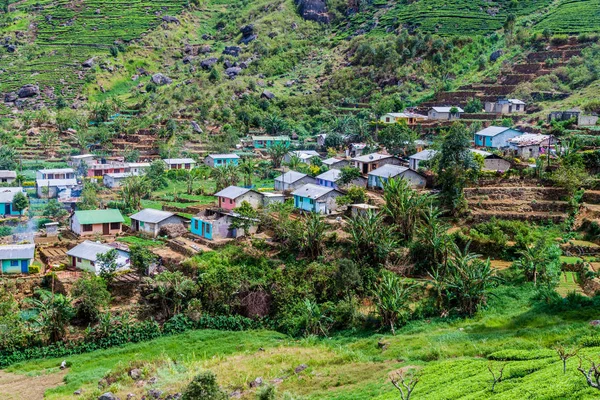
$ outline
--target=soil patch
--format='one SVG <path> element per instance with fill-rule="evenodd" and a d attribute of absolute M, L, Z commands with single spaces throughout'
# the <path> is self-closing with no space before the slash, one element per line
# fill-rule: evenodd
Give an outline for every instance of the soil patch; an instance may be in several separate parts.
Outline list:
<path fill-rule="evenodd" d="M 67 369 L 58 373 L 36 376 L 19 375 L 0 371 L 0 397 L 4 400 L 42 400 L 46 390 L 63 384 L 64 377 L 67 373 Z"/>

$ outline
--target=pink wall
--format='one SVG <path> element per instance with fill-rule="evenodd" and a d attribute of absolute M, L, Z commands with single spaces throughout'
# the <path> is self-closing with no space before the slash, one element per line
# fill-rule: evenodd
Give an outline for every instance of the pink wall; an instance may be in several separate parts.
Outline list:
<path fill-rule="evenodd" d="M 228 210 L 232 210 L 237 207 L 234 200 L 221 197 L 219 197 L 218 200 L 219 207 Z"/>
<path fill-rule="evenodd" d="M 93 224 L 92 227 L 93 227 L 92 231 L 84 231 L 83 229 L 83 225 L 80 229 L 80 236 L 94 236 L 98 234 L 103 235 L 103 224 Z M 119 229 L 111 229 L 109 234 L 111 235 L 115 235 L 121 232 L 121 231 L 120 227 Z M 110 224 L 109 223 L 109 228 L 110 228 Z"/>

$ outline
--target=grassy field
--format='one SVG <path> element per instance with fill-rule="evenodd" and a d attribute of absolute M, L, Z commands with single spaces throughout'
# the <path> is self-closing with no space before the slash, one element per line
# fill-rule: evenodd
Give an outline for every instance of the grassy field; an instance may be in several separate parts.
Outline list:
<path fill-rule="evenodd" d="M 140 396 L 153 387 L 170 394 L 179 391 L 201 369 L 210 369 L 217 374 L 220 384 L 229 392 L 241 389 L 244 399 L 254 399 L 254 389 L 248 389 L 248 383 L 261 376 L 265 381 L 284 378 L 277 386 L 278 394 L 287 392 L 308 399 L 350 400 L 367 398 L 383 400 L 400 398 L 388 380 L 389 374 L 400 369 L 417 369 L 420 377 L 413 399 L 553 399 L 562 398 L 592 399 L 598 397 L 598 392 L 588 387 L 576 368 L 579 362 L 576 356 L 567 361 L 567 372 L 563 375 L 561 362 L 552 348 L 558 343 L 568 346 L 580 346 L 579 354 L 585 357 L 599 357 L 600 333 L 587 322 L 597 317 L 596 309 L 584 307 L 574 311 L 551 310 L 533 300 L 534 292 L 528 287 L 504 287 L 496 290 L 487 308 L 473 319 L 448 321 L 429 320 L 410 323 L 394 336 L 350 331 L 328 339 L 306 338 L 297 340 L 271 331 L 233 332 L 194 331 L 149 342 L 69 357 L 72 366 L 65 378 L 65 384 L 45 392 L 48 399 L 93 398 L 106 389 L 99 390 L 97 385 L 101 379 L 108 378 L 110 389 L 124 398 L 128 392 Z M 49 359 L 21 363 L 8 368 L 8 372 L 33 376 L 56 373 L 62 359 Z M 126 374 L 132 367 L 141 367 L 146 381 L 151 377 L 158 378 L 155 384 L 137 385 Z M 491 377 L 488 366 L 497 371 L 504 365 L 504 380 L 491 392 Z M 293 369 L 304 363 L 309 367 L 297 375 Z M 81 387 L 84 395 L 76 398 L 72 393 Z"/>

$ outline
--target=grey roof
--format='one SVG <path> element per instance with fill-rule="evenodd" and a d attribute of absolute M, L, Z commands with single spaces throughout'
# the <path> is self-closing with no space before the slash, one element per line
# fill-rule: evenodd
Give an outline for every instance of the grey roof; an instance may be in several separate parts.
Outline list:
<path fill-rule="evenodd" d="M 130 216 L 130 218 L 140 221 L 151 223 L 158 223 L 176 214 L 166 211 L 159 210 L 147 208 L 137 213 Z"/>
<path fill-rule="evenodd" d="M 308 159 L 314 157 L 320 157 L 319 153 L 313 150 L 298 150 L 294 151 L 291 151 L 289 154 L 290 157 L 295 155 L 296 156 L 302 159 Z"/>
<path fill-rule="evenodd" d="M 464 111 L 462 108 L 458 107 L 432 107 L 433 110 L 437 112 L 444 113 L 450 113 L 452 108 L 456 108 L 459 113 L 463 113 Z"/>
<path fill-rule="evenodd" d="M 80 258 L 91 261 L 95 262 L 99 254 L 104 254 L 111 250 L 115 249 L 108 245 L 100 243 L 90 241 L 86 241 L 67 251 L 66 254 L 73 257 Z"/>
<path fill-rule="evenodd" d="M 74 173 L 74 169 L 70 168 L 64 168 L 60 169 L 42 169 L 38 171 L 42 173 L 45 174 L 49 174 Z"/>
<path fill-rule="evenodd" d="M 387 115 L 392 116 L 396 118 L 424 118 L 426 119 L 428 117 L 423 115 L 411 112 L 405 111 L 407 112 L 393 113 L 388 113 L 384 115 Z"/>
<path fill-rule="evenodd" d="M 4 204 L 5 203 L 12 203 L 15 195 L 20 192 L 23 193 L 23 191 L 22 187 L 0 187 L 0 203 Z"/>
<path fill-rule="evenodd" d="M 206 157 L 210 157 L 214 159 L 238 159 L 240 158 L 237 154 L 231 153 L 227 154 L 210 154 Z"/>
<path fill-rule="evenodd" d="M 336 189 L 328 187 L 311 184 L 306 184 L 290 194 L 306 198 L 314 199 L 318 199 L 332 192 L 338 192 Z"/>
<path fill-rule="evenodd" d="M 71 186 L 75 186 L 77 185 L 77 181 L 74 177 L 70 179 L 37 179 L 36 182 L 37 186 L 42 187 L 52 187 Z"/>
<path fill-rule="evenodd" d="M 79 159 L 83 159 L 93 157 L 91 158 L 96 157 L 92 154 L 84 154 L 80 155 L 75 155 L 71 156 L 71 159 L 75 159 L 73 160 Z"/>
<path fill-rule="evenodd" d="M 336 169 L 331 169 L 317 176 L 316 178 L 332 182 L 336 182 L 340 178 L 342 173 L 340 170 Z"/>
<path fill-rule="evenodd" d="M 372 171 L 367 175 L 369 175 L 386 178 L 394 177 L 403 173 L 409 170 L 409 168 L 401 166 L 388 164 L 380 167 Z"/>
<path fill-rule="evenodd" d="M 373 153 L 371 154 L 365 155 L 353 158 L 352 160 L 360 162 L 366 162 L 366 163 L 379 161 L 380 160 L 393 157 L 392 155 L 388 155 L 379 153 Z"/>
<path fill-rule="evenodd" d="M 506 131 L 511 129 L 512 128 L 494 126 L 490 126 L 490 127 L 484 129 L 476 133 L 476 135 L 481 136 L 490 137 L 494 137 Z"/>
<path fill-rule="evenodd" d="M 307 176 L 307 174 L 300 173 L 300 172 L 293 171 L 289 171 L 275 178 L 275 181 L 280 181 L 286 183 L 294 183 Z"/>
<path fill-rule="evenodd" d="M 322 163 L 329 166 L 337 163 L 340 162 L 347 161 L 345 160 L 334 157 L 333 157 L 322 161 Z"/>
<path fill-rule="evenodd" d="M 196 161 L 190 158 L 174 158 L 172 159 L 163 159 L 164 162 L 170 165 L 173 164 L 192 164 L 196 163 Z"/>
<path fill-rule="evenodd" d="M 125 178 L 133 176 L 134 175 L 130 172 L 127 172 L 123 173 L 108 173 L 104 175 L 107 176 L 118 179 L 123 178 Z"/>
<path fill-rule="evenodd" d="M 509 102 L 513 104 L 525 105 L 526 103 L 521 100 L 517 99 L 508 99 Z"/>
<path fill-rule="evenodd" d="M 151 163 L 147 162 L 139 162 L 135 163 L 128 163 L 128 166 L 132 168 L 139 168 L 150 167 Z"/>
<path fill-rule="evenodd" d="M 226 188 L 216 193 L 215 192 L 215 196 L 220 197 L 231 199 L 235 199 L 251 191 L 251 189 L 235 186 L 230 186 Z"/>
<path fill-rule="evenodd" d="M 15 171 L 5 170 L 0 170 L 0 178 L 16 178 L 17 174 Z"/>
<path fill-rule="evenodd" d="M 35 244 L 21 244 L 19 245 L 12 245 L 0 246 L 0 260 L 9 260 L 30 259 L 34 259 L 35 248 Z"/>
<path fill-rule="evenodd" d="M 437 151 L 435 150 L 424 150 L 422 151 L 417 153 L 410 156 L 409 159 L 420 160 L 429 160 L 433 158 L 436 155 Z"/>

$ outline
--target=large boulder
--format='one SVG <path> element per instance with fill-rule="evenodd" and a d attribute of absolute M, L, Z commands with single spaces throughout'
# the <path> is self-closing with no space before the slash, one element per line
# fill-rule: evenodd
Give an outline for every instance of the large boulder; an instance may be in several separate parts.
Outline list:
<path fill-rule="evenodd" d="M 157 73 L 153 75 L 152 74 L 151 80 L 155 85 L 160 86 L 167 85 L 172 83 L 172 81 L 173 80 L 161 73 Z"/>
<path fill-rule="evenodd" d="M 11 44 L 7 44 L 6 47 L 5 46 L 7 52 L 12 53 L 16 52 L 16 48 L 17 49 L 15 45 Z"/>
<path fill-rule="evenodd" d="M 177 17 L 169 16 L 166 15 L 162 17 L 162 21 L 166 22 L 167 23 L 171 23 L 180 24 L 180 22 Z"/>
<path fill-rule="evenodd" d="M 213 57 L 214 58 L 209 58 L 201 61 L 200 65 L 202 69 L 208 70 L 212 68 L 212 66 L 218 62 L 218 59 Z"/>
<path fill-rule="evenodd" d="M 202 54 L 206 54 L 211 52 L 212 50 L 211 46 L 209 45 L 202 45 L 198 50 L 199 53 Z"/>
<path fill-rule="evenodd" d="M 237 75 L 241 73 L 242 69 L 238 67 L 230 67 L 232 68 L 228 68 L 225 70 L 225 74 L 231 79 L 233 79 L 237 77 Z"/>
<path fill-rule="evenodd" d="M 92 68 L 94 64 L 94 58 L 90 58 L 82 63 L 82 66 L 85 68 Z"/>
<path fill-rule="evenodd" d="M 261 95 L 261 97 L 266 99 L 270 100 L 275 98 L 275 94 L 267 90 L 264 90 Z"/>
<path fill-rule="evenodd" d="M 241 51 L 241 48 L 237 46 L 228 46 L 223 50 L 223 54 L 228 55 L 235 57 L 238 57 Z"/>
<path fill-rule="evenodd" d="M 118 399 L 113 393 L 107 392 L 98 397 L 98 400 L 118 400 Z"/>
<path fill-rule="evenodd" d="M 501 49 L 494 51 L 490 56 L 490 62 L 494 62 L 501 57 L 504 53 L 502 49 Z"/>
<path fill-rule="evenodd" d="M 328 9 L 325 0 L 295 0 L 299 13 L 303 19 L 327 24 L 331 21 L 328 13 Z"/>
<path fill-rule="evenodd" d="M 191 126 L 193 131 L 197 133 L 203 133 L 203 131 L 199 125 L 196 121 L 191 121 Z"/>
<path fill-rule="evenodd" d="M 35 85 L 31 84 L 27 84 L 27 85 L 22 86 L 17 92 L 18 97 L 21 98 L 33 97 L 39 95 L 40 91 L 39 87 Z"/>
<path fill-rule="evenodd" d="M 257 38 L 257 36 L 254 31 L 254 26 L 251 24 L 244 26 L 239 30 L 242 34 L 242 39 L 241 37 L 240 43 L 247 44 L 251 42 Z"/>
<path fill-rule="evenodd" d="M 15 102 L 18 98 L 18 97 L 17 93 L 13 92 L 8 92 L 10 93 L 6 93 L 4 97 L 4 101 L 8 103 L 13 102 Z"/>

